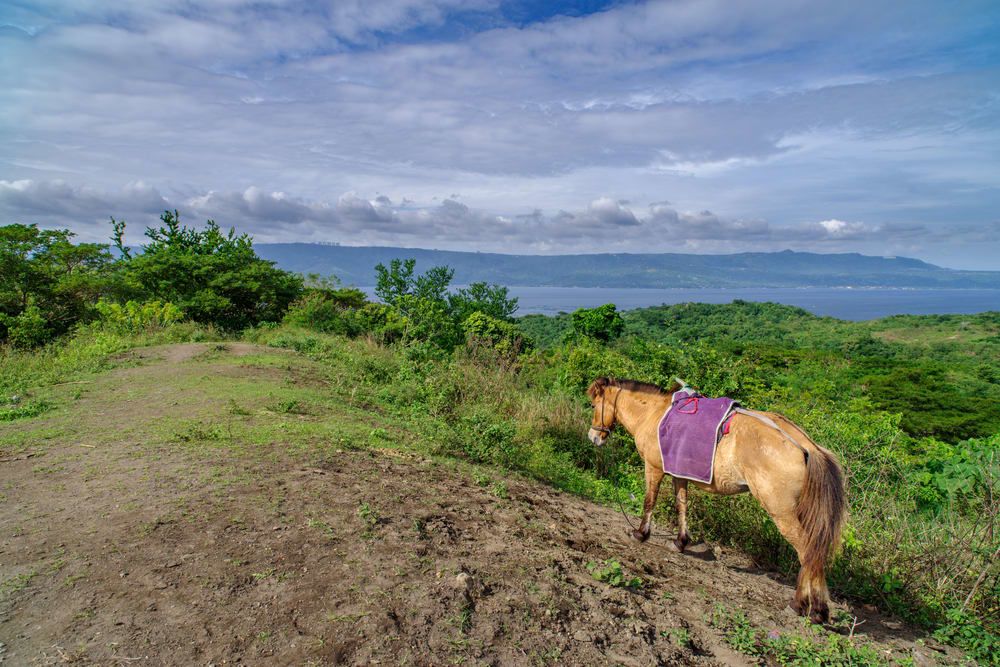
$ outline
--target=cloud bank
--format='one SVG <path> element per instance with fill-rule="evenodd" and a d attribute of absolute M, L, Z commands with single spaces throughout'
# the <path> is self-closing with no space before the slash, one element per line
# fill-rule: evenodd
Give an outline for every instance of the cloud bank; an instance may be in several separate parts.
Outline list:
<path fill-rule="evenodd" d="M 167 205 L 198 218 L 211 216 L 268 240 L 324 240 L 474 249 L 553 252 L 606 246 L 633 251 L 655 246 L 702 252 L 793 247 L 915 255 L 951 266 L 999 268 L 1000 241 L 984 239 L 997 224 L 1000 193 L 1000 10 L 995 2 L 878 4 L 855 1 L 822 4 L 784 0 L 747 4 L 685 0 L 589 5 L 442 0 L 319 3 L 294 0 L 215 0 L 195 6 L 184 0 L 156 0 L 119 7 L 91 1 L 31 0 L 0 11 L 0 135 L 0 217 L 71 227 L 83 236 L 99 236 L 97 221 L 113 214 L 145 220 Z"/>

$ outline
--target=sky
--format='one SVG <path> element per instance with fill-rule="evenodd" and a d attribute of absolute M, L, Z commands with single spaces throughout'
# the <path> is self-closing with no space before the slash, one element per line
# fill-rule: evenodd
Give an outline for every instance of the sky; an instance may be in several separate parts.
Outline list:
<path fill-rule="evenodd" d="M 911 256 L 952 268 L 1000 270 L 1000 4 L 996 0 L 943 2 L 674 0 L 662 2 L 539 2 L 491 0 L 207 0 L 145 0 L 137 2 L 6 0 L 0 6 L 0 224 L 19 222 L 73 230 L 81 241 L 107 241 L 110 216 L 127 219 L 126 241 L 136 245 L 164 209 L 175 209 L 192 225 L 211 219 L 265 242 L 328 242 L 519 253 L 812 251 Z"/>

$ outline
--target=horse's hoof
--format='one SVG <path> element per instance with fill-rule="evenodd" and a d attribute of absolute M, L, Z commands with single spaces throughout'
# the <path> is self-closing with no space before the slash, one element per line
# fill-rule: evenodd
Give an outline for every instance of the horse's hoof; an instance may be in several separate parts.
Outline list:
<path fill-rule="evenodd" d="M 651 531 L 647 529 L 646 531 L 636 530 L 631 530 L 631 537 L 636 540 L 640 542 L 644 542 L 648 539 Z"/>
<path fill-rule="evenodd" d="M 813 608 L 809 616 L 811 622 L 822 625 L 829 622 L 830 618 L 830 613 L 828 607 L 825 605 Z"/>
<path fill-rule="evenodd" d="M 687 535 L 673 539 L 673 545 L 678 553 L 683 553 L 690 541 L 690 539 Z"/>
<path fill-rule="evenodd" d="M 806 601 L 795 598 L 789 603 L 789 607 L 799 616 L 808 616 L 808 605 Z"/>

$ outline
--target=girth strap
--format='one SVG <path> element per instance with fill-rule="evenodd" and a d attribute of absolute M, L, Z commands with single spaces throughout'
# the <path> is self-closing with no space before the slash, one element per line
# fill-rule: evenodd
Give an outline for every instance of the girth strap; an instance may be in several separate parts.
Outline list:
<path fill-rule="evenodd" d="M 734 407 L 733 412 L 755 418 L 766 425 L 776 430 L 786 439 L 802 451 L 807 461 L 809 457 L 809 452 L 779 425 L 776 422 L 766 415 L 739 407 Z"/>

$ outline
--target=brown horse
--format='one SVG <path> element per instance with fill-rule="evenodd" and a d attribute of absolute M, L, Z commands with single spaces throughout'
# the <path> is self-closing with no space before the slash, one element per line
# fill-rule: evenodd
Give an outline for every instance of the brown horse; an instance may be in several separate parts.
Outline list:
<path fill-rule="evenodd" d="M 826 582 L 826 569 L 839 544 L 842 527 L 846 517 L 846 497 L 842 471 L 834 455 L 814 442 L 789 419 L 774 413 L 737 414 L 732 417 L 729 433 L 723 436 L 717 447 L 711 484 L 689 482 L 711 493 L 730 495 L 749 491 L 762 504 L 782 534 L 796 550 L 801 565 L 792 606 L 796 612 L 818 623 L 829 621 L 829 595 Z M 594 381 L 588 390 L 594 409 L 589 438 L 597 446 L 603 445 L 617 422 L 633 435 L 637 448 L 645 463 L 645 494 L 642 520 L 638 529 L 631 533 L 636 540 L 644 541 L 649 537 L 652 513 L 664 473 L 658 439 L 658 426 L 679 384 L 666 391 L 653 384 L 602 377 Z M 672 478 L 678 513 L 678 536 L 673 543 L 682 553 L 689 541 L 686 518 L 688 479 Z"/>

